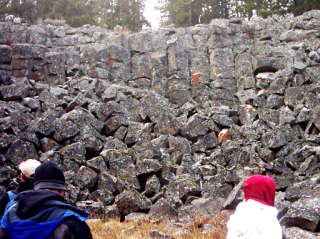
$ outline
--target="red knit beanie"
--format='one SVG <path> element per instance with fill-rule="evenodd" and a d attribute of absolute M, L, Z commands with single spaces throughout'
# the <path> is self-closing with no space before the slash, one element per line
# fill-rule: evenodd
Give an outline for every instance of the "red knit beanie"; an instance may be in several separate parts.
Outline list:
<path fill-rule="evenodd" d="M 276 187 L 275 182 L 271 177 L 262 175 L 255 175 L 250 177 L 244 181 L 243 186 L 244 196 L 245 200 L 251 199 L 259 202 L 266 205 L 270 206 L 274 206 L 275 196 L 275 189 Z"/>

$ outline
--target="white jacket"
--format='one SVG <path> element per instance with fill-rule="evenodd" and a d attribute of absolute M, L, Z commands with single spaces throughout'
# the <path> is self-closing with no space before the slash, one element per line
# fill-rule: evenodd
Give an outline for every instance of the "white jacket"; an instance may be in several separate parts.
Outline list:
<path fill-rule="evenodd" d="M 256 201 L 250 199 L 242 202 L 237 206 L 235 213 L 231 216 L 227 225 L 228 230 L 227 239 L 282 239 L 282 230 L 277 217 L 278 210 L 274 207 L 265 205 Z"/>

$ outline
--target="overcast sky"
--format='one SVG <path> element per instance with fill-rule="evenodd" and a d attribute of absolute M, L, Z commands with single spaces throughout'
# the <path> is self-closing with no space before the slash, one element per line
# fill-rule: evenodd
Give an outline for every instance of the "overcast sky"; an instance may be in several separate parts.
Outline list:
<path fill-rule="evenodd" d="M 145 2 L 145 6 L 144 15 L 149 22 L 151 23 L 152 27 L 152 28 L 156 28 L 159 26 L 160 18 L 160 11 L 154 8 L 157 6 L 158 6 L 158 0 L 146 0 Z"/>

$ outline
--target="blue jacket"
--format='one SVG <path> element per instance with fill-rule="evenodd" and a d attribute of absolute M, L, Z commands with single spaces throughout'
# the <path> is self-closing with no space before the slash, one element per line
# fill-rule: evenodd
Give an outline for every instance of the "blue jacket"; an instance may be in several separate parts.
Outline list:
<path fill-rule="evenodd" d="M 53 235 L 58 233 L 60 238 L 62 233 L 57 232 L 63 223 L 67 228 L 68 239 L 71 234 L 73 238 L 86 238 L 90 239 L 92 238 L 90 230 L 84 221 L 87 219 L 88 215 L 85 211 L 64 202 L 62 197 L 57 193 L 46 190 L 32 190 L 17 194 L 16 203 L 7 208 L 1 220 L 1 227 L 5 233 L 6 237 L 13 239 L 43 239 L 52 238 Z"/>
<path fill-rule="evenodd" d="M 1 219 L 3 215 L 7 208 L 8 207 L 9 207 L 12 202 L 13 204 L 16 197 L 16 193 L 12 192 L 14 191 L 10 191 L 5 193 L 4 192 L 1 196 L 0 194 L 0 221 L 1 223 Z"/>

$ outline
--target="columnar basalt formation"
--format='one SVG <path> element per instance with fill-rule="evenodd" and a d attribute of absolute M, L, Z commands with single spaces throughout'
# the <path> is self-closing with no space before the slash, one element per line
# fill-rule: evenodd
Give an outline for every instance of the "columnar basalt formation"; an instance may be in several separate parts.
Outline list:
<path fill-rule="evenodd" d="M 165 28 L 159 30 L 134 33 L 113 32 L 94 26 L 75 28 L 67 26 L 42 25 L 30 26 L 23 24 L 0 22 L 0 190 L 9 189 L 12 178 L 16 176 L 15 165 L 27 158 L 34 158 L 55 160 L 65 170 L 68 183 L 68 199 L 107 216 L 120 215 L 124 217 L 130 213 L 141 212 L 154 216 L 187 219 L 198 213 L 211 214 L 224 207 L 233 208 L 241 197 L 240 186 L 243 178 L 254 173 L 270 174 L 276 179 L 278 192 L 277 207 L 281 210 L 282 223 L 289 227 L 297 226 L 313 232 L 319 230 L 320 212 L 319 208 L 320 194 L 319 185 L 320 133 L 320 11 L 312 11 L 298 17 L 276 17 L 265 19 L 215 19 L 208 25 L 199 25 L 183 29 Z M 288 234 L 298 231 L 304 233 L 297 228 L 288 230 Z"/>

